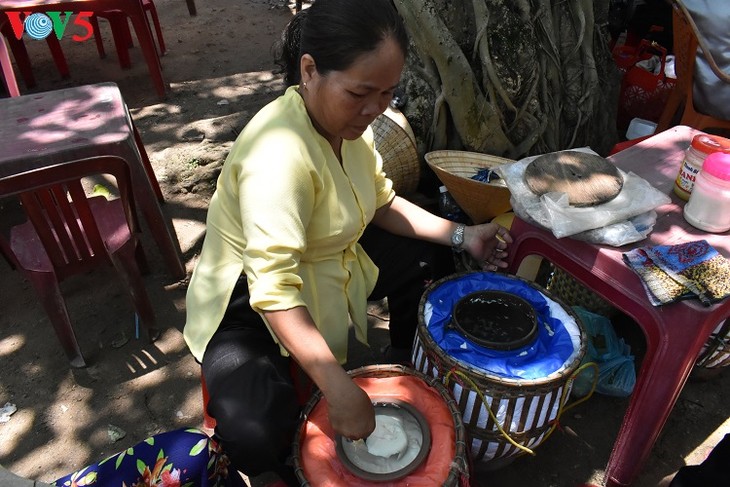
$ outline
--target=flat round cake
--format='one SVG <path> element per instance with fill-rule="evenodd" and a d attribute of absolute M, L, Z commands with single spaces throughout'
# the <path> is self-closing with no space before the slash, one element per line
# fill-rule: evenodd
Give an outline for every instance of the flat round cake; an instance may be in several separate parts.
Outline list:
<path fill-rule="evenodd" d="M 616 197 L 621 191 L 623 184 L 623 179 L 617 168 L 606 159 L 597 155 L 576 151 L 561 151 L 540 156 L 526 166 L 524 176 L 525 182 L 532 192 L 539 196 L 551 192 L 560 192 L 568 195 L 570 205 L 579 207 L 592 206 L 604 203 Z"/>

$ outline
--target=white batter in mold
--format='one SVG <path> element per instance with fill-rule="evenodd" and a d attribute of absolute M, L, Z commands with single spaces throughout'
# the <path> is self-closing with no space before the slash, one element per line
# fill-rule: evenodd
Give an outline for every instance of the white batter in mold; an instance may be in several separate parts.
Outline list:
<path fill-rule="evenodd" d="M 365 441 L 361 440 L 343 443 L 343 449 L 349 460 L 357 467 L 369 473 L 386 474 L 398 471 L 411 464 L 418 455 L 423 445 L 423 434 L 417 421 L 407 410 L 397 407 L 376 407 L 376 425 L 375 430 Z"/>

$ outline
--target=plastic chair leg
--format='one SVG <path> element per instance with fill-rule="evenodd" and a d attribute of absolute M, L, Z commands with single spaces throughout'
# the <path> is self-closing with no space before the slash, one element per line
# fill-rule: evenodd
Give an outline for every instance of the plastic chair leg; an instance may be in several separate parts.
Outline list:
<path fill-rule="evenodd" d="M 148 275 L 150 271 L 149 265 L 147 260 L 146 255 L 142 246 L 138 238 L 135 248 L 135 258 L 136 264 L 139 270 L 141 275 Z"/>
<path fill-rule="evenodd" d="M 190 16 L 194 16 L 197 15 L 196 5 L 195 4 L 194 0 L 186 0 L 187 6 L 189 13 Z"/>
<path fill-rule="evenodd" d="M 46 312 L 60 342 L 70 362 L 71 367 L 76 368 L 83 368 L 87 365 L 83 357 L 68 314 L 64 299 L 61 293 L 57 278 L 54 273 L 30 272 L 26 275 L 40 297 L 41 302 Z"/>
<path fill-rule="evenodd" d="M 139 133 L 133 123 L 132 124 L 136 144 L 140 153 L 144 168 L 157 198 L 160 203 L 164 203 L 164 196 L 148 156 L 145 149 Z"/>
<path fill-rule="evenodd" d="M 16 270 L 18 267 L 16 260 L 9 243 L 4 236 L 0 235 L 0 254 L 10 267 L 12 270 Z"/>
<path fill-rule="evenodd" d="M 9 36 L 5 36 L 6 39 L 15 59 L 18 69 L 25 84 L 26 88 L 34 88 L 37 84 L 35 79 L 27 50 L 23 41 L 16 39 L 12 34 Z"/>
<path fill-rule="evenodd" d="M 65 79 L 70 77 L 70 71 L 64 54 L 58 39 L 52 34 L 45 38 L 55 64 L 62 78 Z"/>
<path fill-rule="evenodd" d="M 144 282 L 136 262 L 136 237 L 133 237 L 116 252 L 111 257 L 112 263 L 125 284 L 125 286 L 128 290 L 135 309 L 142 323 L 145 328 L 150 342 L 154 341 L 157 336 L 156 320 L 153 307 L 146 291 Z"/>
<path fill-rule="evenodd" d="M 98 21 L 98 16 L 95 14 L 91 16 L 90 21 L 92 25 L 93 33 L 98 53 L 100 58 L 102 59 L 106 58 L 106 53 L 104 48 L 103 41 Z"/>
<path fill-rule="evenodd" d="M 145 8 L 148 10 L 152 18 L 159 46 L 159 51 L 161 56 L 166 54 L 166 47 L 163 36 L 162 31 L 157 12 L 155 5 L 151 1 L 145 4 Z"/>
<path fill-rule="evenodd" d="M 4 37 L 0 34 L 0 69 L 7 92 L 12 97 L 16 97 L 20 95 L 19 89 L 11 61 L 6 41 Z"/>
<path fill-rule="evenodd" d="M 131 34 L 127 22 L 126 16 L 120 12 L 107 12 L 108 18 L 111 28 L 115 46 L 120 66 L 123 69 L 131 69 L 131 59 L 129 53 L 129 49 L 131 41 Z"/>

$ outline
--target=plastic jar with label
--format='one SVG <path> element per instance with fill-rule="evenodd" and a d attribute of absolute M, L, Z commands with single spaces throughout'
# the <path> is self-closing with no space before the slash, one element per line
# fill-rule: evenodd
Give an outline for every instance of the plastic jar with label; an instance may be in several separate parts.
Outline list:
<path fill-rule="evenodd" d="M 730 153 L 730 139 L 710 134 L 697 134 L 693 139 L 689 148 L 687 149 L 674 185 L 674 191 L 681 199 L 688 200 L 693 188 L 697 175 L 702 167 L 705 159 L 708 155 L 717 152 L 721 152 Z"/>
<path fill-rule="evenodd" d="M 713 233 L 722 233 L 730 230 L 730 154 L 720 152 L 711 154 L 706 158 L 702 169 L 698 174 L 688 202 L 684 208 L 684 218 L 695 227 Z"/>

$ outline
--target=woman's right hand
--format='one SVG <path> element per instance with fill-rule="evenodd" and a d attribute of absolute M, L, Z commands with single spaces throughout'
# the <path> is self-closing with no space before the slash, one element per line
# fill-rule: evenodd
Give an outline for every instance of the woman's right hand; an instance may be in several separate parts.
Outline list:
<path fill-rule="evenodd" d="M 353 382 L 350 376 L 346 375 L 345 379 L 339 381 L 336 387 L 329 390 L 329 394 L 325 396 L 328 406 L 329 421 L 335 432 L 350 440 L 365 439 L 370 435 L 375 427 L 375 414 L 373 404 L 367 393 Z"/>
<path fill-rule="evenodd" d="M 279 339 L 304 371 L 313 381 L 322 392 L 328 404 L 329 421 L 336 433 L 353 440 L 366 438 L 375 428 L 375 417 L 374 408 L 368 395 L 353 382 L 352 378 L 337 361 L 304 306 L 300 306 L 290 309 L 264 312 L 264 316 Z"/>

